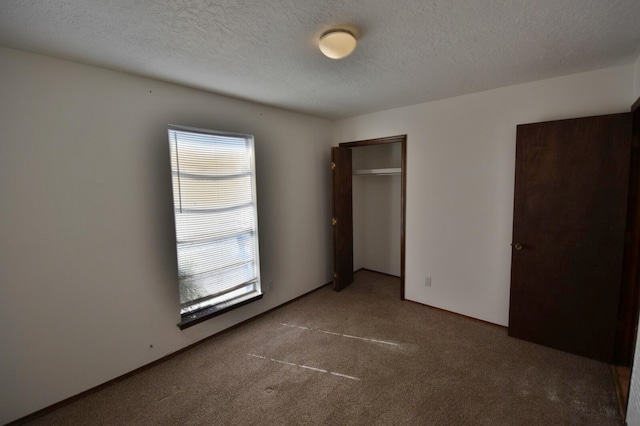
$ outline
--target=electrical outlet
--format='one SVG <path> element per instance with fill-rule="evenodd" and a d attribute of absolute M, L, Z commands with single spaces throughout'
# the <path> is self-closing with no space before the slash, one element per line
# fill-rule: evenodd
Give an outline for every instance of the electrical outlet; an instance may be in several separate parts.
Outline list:
<path fill-rule="evenodd" d="M 427 276 L 425 279 L 425 286 L 430 287 L 431 287 L 431 277 Z"/>

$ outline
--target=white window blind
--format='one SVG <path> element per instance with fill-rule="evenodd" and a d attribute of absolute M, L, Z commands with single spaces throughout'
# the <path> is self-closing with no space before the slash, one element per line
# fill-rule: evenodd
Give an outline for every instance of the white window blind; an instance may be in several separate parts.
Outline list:
<path fill-rule="evenodd" d="M 182 320 L 181 324 L 186 324 L 227 310 L 231 307 L 245 303 L 261 296 L 258 244 L 256 191 L 253 137 L 249 135 L 233 134 L 170 125 L 168 130 L 172 173 L 178 264 L 178 278 Z"/>

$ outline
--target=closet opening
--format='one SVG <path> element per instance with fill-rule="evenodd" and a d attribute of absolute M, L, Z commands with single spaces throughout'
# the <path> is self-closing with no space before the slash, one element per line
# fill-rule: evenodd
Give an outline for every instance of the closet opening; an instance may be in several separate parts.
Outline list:
<path fill-rule="evenodd" d="M 406 135 L 340 143 L 338 147 L 332 147 L 333 226 L 334 290 L 340 291 L 352 282 L 354 270 L 364 269 L 399 277 L 401 284 L 400 298 L 404 301 L 405 287 L 405 234 L 406 212 Z"/>

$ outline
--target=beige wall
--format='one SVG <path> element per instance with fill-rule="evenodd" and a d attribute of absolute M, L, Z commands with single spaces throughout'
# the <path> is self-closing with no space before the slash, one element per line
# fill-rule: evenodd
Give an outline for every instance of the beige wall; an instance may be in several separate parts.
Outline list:
<path fill-rule="evenodd" d="M 433 102 L 354 117 L 336 122 L 335 142 L 374 138 L 402 134 L 408 134 L 406 293 L 408 299 L 506 326 L 508 319 L 516 125 L 526 123 L 627 111 L 632 101 L 633 67 L 629 65 L 529 83 Z M 426 275 L 432 277 L 432 286 L 427 288 L 424 284 Z"/>
<path fill-rule="evenodd" d="M 328 166 L 332 124 L 327 121 L 126 74 L 7 49 L 0 49 L 0 130 L 0 372 L 0 424 L 4 424 L 114 378 L 327 283 L 331 279 L 330 234 L 330 171 Z M 267 293 L 264 299 L 180 332 L 178 328 L 179 313 L 169 157 L 166 127 L 168 123 L 255 135 L 262 276 Z"/>
<path fill-rule="evenodd" d="M 353 189 L 354 199 L 354 270 L 363 268 L 396 276 L 400 276 L 401 208 L 401 179 L 399 175 L 393 176 L 354 176 L 354 185 Z"/>

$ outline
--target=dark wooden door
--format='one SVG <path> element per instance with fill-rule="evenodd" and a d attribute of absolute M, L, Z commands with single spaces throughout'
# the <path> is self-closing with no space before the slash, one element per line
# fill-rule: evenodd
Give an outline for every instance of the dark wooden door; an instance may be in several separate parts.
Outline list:
<path fill-rule="evenodd" d="M 629 113 L 523 125 L 517 127 L 511 285 L 508 335 L 606 362 L 612 362 L 619 299 L 624 238 L 631 141 L 631 118 Z"/>
<path fill-rule="evenodd" d="M 353 226 L 352 203 L 352 159 L 351 150 L 347 148 L 332 147 L 332 165 L 333 211 L 333 247 L 334 273 L 333 288 L 338 292 L 353 282 Z"/>

